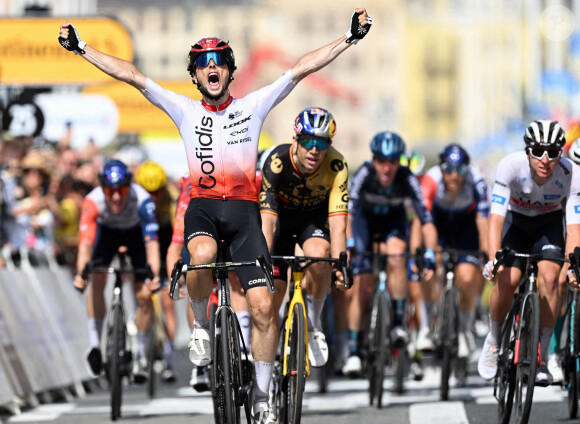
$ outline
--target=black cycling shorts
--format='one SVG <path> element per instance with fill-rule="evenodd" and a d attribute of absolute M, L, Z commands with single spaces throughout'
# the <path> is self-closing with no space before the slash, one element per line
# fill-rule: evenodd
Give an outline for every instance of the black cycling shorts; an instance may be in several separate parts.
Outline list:
<path fill-rule="evenodd" d="M 408 237 L 408 231 L 406 211 L 402 208 L 397 208 L 387 215 L 381 216 L 368 213 L 363 213 L 355 215 L 352 225 L 355 241 L 355 250 L 358 252 L 371 252 L 373 249 L 373 242 L 377 241 L 381 243 L 385 242 L 394 237 L 406 241 Z M 357 255 L 351 260 L 351 264 L 353 271 L 353 275 L 359 275 L 373 272 L 372 256 L 364 255 Z"/>
<path fill-rule="evenodd" d="M 328 208 L 324 207 L 313 211 L 281 211 L 278 217 L 276 233 L 274 240 L 272 255 L 295 255 L 295 244 L 302 246 L 305 241 L 312 238 L 320 238 L 325 240 L 330 243 L 330 236 L 328 218 Z M 287 275 L 288 265 L 285 261 L 275 260 L 273 262 L 276 277 Z"/>
<path fill-rule="evenodd" d="M 565 244 L 564 237 L 563 218 L 562 211 L 560 210 L 534 217 L 530 217 L 525 215 L 508 211 L 506 217 L 503 229 L 502 242 L 502 247 L 507 247 L 520 253 L 542 254 L 555 259 L 552 261 L 562 266 L 562 262 L 556 259 L 563 259 Z M 504 263 L 504 267 L 516 267 L 525 272 L 526 261 L 522 259 L 507 257 Z"/>
<path fill-rule="evenodd" d="M 229 200 L 225 201 L 217 199 L 191 198 L 184 219 L 184 243 L 185 247 L 194 238 L 202 235 L 212 237 L 218 243 L 222 239 L 229 248 L 232 261 L 255 261 L 259 255 L 263 255 L 266 259 L 270 260 L 267 244 L 261 228 L 261 220 L 258 203 L 244 200 Z M 257 286 L 266 286 L 267 283 L 263 271 L 258 267 L 243 267 L 236 270 L 244 291 Z"/>
<path fill-rule="evenodd" d="M 144 270 L 147 265 L 145 245 L 140 224 L 130 229 L 120 229 L 108 227 L 98 224 L 96 238 L 93 247 L 91 262 L 91 266 L 108 267 L 120 246 L 127 246 L 127 254 L 130 258 L 133 269 L 140 269 L 141 271 L 135 272 L 135 278 L 136 282 L 143 282 L 147 276 Z"/>

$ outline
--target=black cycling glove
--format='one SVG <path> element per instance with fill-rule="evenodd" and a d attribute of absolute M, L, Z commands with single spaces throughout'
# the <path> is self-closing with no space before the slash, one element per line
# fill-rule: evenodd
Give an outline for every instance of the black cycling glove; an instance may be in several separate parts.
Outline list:
<path fill-rule="evenodd" d="M 367 16 L 368 23 L 362 27 L 359 23 L 358 16 L 359 18 L 360 13 L 354 12 L 351 18 L 350 28 L 346 33 L 347 40 L 346 41 L 347 43 L 356 44 L 360 39 L 364 38 L 369 31 L 372 25 L 372 20 L 370 16 Z"/>
<path fill-rule="evenodd" d="M 68 25 L 69 30 L 69 34 L 68 39 L 63 39 L 65 38 L 59 36 L 58 39 L 60 43 L 65 49 L 69 51 L 73 51 L 76 55 L 81 54 L 85 54 L 84 48 L 87 43 L 81 40 L 80 36 L 79 36 L 77 31 L 73 24 Z"/>

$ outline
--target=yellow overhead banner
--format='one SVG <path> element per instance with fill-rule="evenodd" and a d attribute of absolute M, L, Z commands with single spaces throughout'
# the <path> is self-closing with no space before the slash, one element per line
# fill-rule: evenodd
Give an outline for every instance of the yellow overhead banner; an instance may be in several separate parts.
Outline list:
<path fill-rule="evenodd" d="M 119 82 L 109 78 L 110 84 L 86 88 L 82 93 L 102 94 L 110 97 L 117 105 L 119 112 L 119 133 L 162 132 L 171 135 L 179 136 L 178 131 L 174 123 L 165 112 L 154 106 L 142 95 L 140 91 L 125 83 Z M 156 80 L 156 82 L 164 88 L 189 97 L 195 100 L 201 100 L 201 95 L 191 80 Z"/>
<path fill-rule="evenodd" d="M 110 80 L 110 78 L 80 57 L 64 49 L 58 42 L 59 28 L 66 18 L 1 18 L 0 23 L 0 84 L 9 85 L 99 84 Z M 100 17 L 98 18 L 74 18 L 73 22 L 82 40 L 92 47 L 109 54 L 133 62 L 133 46 L 129 32 L 122 24 L 111 18 Z"/>

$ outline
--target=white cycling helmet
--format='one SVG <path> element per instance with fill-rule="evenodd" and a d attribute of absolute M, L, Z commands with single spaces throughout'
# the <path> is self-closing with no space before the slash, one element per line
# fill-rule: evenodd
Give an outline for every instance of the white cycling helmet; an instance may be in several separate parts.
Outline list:
<path fill-rule="evenodd" d="M 553 146 L 562 149 L 566 142 L 564 130 L 557 121 L 543 120 L 536 120 L 531 122 L 527 128 L 524 137 L 524 142 L 528 148 L 536 146 L 549 147 Z"/>
<path fill-rule="evenodd" d="M 580 138 L 577 138 L 572 144 L 569 149 L 568 154 L 569 159 L 573 161 L 575 163 L 579 165 L 580 165 Z"/>

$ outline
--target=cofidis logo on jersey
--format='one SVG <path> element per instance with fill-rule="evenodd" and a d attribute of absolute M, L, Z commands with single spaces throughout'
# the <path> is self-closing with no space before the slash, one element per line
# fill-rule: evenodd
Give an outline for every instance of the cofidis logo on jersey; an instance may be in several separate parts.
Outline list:
<path fill-rule="evenodd" d="M 199 147 L 195 147 L 196 152 L 195 155 L 201 162 L 200 170 L 205 175 L 199 176 L 199 186 L 205 189 L 210 189 L 216 186 L 216 180 L 212 173 L 215 171 L 215 165 L 213 161 L 213 134 L 212 129 L 213 125 L 213 121 L 211 117 L 204 116 L 201 120 L 201 127 L 196 126 L 195 129 L 196 129 L 195 133 L 198 138 Z"/>
<path fill-rule="evenodd" d="M 506 201 L 506 198 L 502 196 L 500 196 L 496 194 L 495 193 L 492 197 L 492 203 L 496 203 L 502 205 L 504 205 Z"/>

